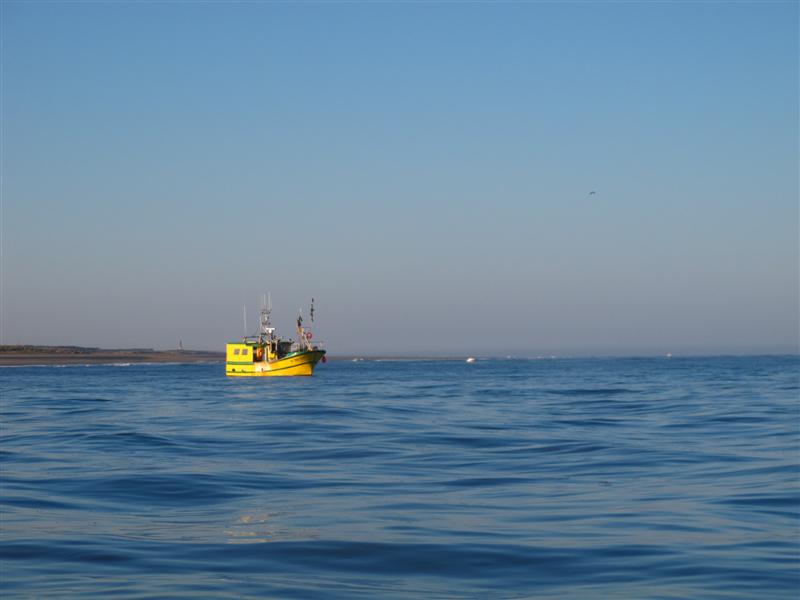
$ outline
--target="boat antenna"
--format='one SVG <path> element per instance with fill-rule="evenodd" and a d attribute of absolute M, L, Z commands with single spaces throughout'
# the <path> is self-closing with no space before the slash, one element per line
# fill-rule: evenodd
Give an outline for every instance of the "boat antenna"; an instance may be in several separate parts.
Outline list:
<path fill-rule="evenodd" d="M 312 324 L 314 321 L 314 300 L 313 296 L 311 300 L 310 313 L 310 320 Z"/>

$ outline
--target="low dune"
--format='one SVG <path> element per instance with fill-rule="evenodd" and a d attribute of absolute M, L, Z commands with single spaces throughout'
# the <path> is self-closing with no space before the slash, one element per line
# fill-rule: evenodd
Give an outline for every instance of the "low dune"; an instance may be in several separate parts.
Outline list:
<path fill-rule="evenodd" d="M 169 362 L 182 363 L 205 362 L 223 362 L 225 357 L 223 352 L 215 352 L 184 350 L 167 350 L 163 351 L 150 349 L 106 349 L 71 346 L 7 346 L 0 346 L 0 366 L 15 366 L 65 364 L 145 363 L 158 363 Z"/>

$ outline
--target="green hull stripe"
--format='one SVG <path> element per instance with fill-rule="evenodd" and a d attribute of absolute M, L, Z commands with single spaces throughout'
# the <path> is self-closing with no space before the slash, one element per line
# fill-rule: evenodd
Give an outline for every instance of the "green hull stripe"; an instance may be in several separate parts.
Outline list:
<path fill-rule="evenodd" d="M 266 372 L 274 372 L 288 369 L 295 368 L 309 364 L 315 364 L 315 363 L 311 361 L 301 363 L 297 364 L 278 368 L 270 369 Z"/>
<path fill-rule="evenodd" d="M 288 369 L 296 368 L 310 364 L 314 365 L 317 362 L 313 361 L 308 361 L 296 364 L 278 368 L 274 368 L 264 371 L 257 371 L 253 370 L 252 373 L 267 372 L 275 372 Z"/>

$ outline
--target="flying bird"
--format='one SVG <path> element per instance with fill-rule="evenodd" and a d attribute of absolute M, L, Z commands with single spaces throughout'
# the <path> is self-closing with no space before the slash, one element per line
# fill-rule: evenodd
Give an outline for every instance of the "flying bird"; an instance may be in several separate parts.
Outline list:
<path fill-rule="evenodd" d="M 597 193 L 594 190 L 592 191 L 591 192 L 590 190 L 589 195 L 594 195 Z"/>

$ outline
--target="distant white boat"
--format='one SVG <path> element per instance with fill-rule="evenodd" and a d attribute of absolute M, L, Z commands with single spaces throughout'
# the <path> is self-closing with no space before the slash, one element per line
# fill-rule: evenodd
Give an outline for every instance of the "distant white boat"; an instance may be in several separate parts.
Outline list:
<path fill-rule="evenodd" d="M 467 363 L 473 363 L 477 360 L 473 357 L 468 357 L 466 360 Z"/>

